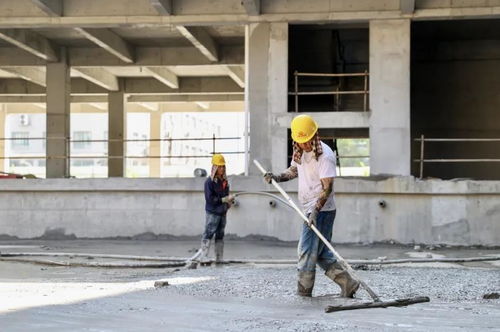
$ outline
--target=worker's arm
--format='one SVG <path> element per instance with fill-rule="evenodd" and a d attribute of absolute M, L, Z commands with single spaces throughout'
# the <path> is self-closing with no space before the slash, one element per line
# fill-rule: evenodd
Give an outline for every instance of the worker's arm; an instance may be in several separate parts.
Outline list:
<path fill-rule="evenodd" d="M 321 179 L 322 189 L 315 206 L 315 208 L 319 211 L 322 209 L 332 192 L 333 190 L 333 186 L 334 178 L 332 177 L 328 177 L 330 178 L 325 178 Z"/>
<path fill-rule="evenodd" d="M 321 181 L 322 186 L 322 190 L 316 202 L 314 210 L 309 214 L 308 218 L 308 222 L 309 226 L 313 224 L 315 225 L 316 224 L 316 220 L 319 213 L 325 204 L 333 190 L 333 183 L 334 179 L 333 177 L 329 177 L 327 178 L 322 178 Z"/>
<path fill-rule="evenodd" d="M 264 178 L 266 182 L 271 183 L 272 179 L 276 181 L 277 182 L 285 182 L 293 179 L 297 177 L 298 175 L 298 171 L 296 166 L 290 166 L 290 167 L 278 175 L 276 175 L 270 172 L 264 174 Z"/>

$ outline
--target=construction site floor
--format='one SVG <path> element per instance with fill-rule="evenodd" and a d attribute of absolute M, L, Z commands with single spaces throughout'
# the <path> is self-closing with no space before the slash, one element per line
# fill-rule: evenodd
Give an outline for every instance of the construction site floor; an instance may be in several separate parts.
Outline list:
<path fill-rule="evenodd" d="M 413 331 L 500 330 L 500 300 L 495 294 L 500 293 L 500 261 L 456 263 L 409 263 L 393 265 L 369 265 L 355 272 L 384 300 L 422 296 L 430 296 L 430 302 L 400 308 L 368 309 L 331 313 L 324 313 L 325 307 L 342 303 L 371 300 L 366 292 L 360 290 L 353 301 L 338 298 L 339 288 L 318 271 L 312 299 L 296 296 L 296 270 L 293 264 L 262 264 L 262 260 L 285 260 L 292 261 L 296 259 L 296 243 L 254 239 L 226 241 L 225 259 L 251 259 L 253 263 L 216 266 L 201 266 L 197 269 L 169 268 L 107 268 L 34 264 L 38 260 L 68 263 L 75 262 L 98 262 L 131 263 L 125 258 L 118 259 L 77 256 L 31 256 L 22 258 L 33 262 L 0 261 L 0 331 L 276 331 L 321 331 L 344 330 L 369 331 Z M 0 252 L 4 255 L 10 253 L 67 253 L 96 255 L 103 254 L 146 256 L 190 257 L 200 245 L 196 240 L 174 241 L 93 240 L 49 241 L 17 240 L 13 241 L 0 241 Z M 500 249 L 385 245 L 340 245 L 335 247 L 345 259 L 384 259 L 500 256 Z M 167 281 L 169 286 L 154 288 L 155 281 Z"/>

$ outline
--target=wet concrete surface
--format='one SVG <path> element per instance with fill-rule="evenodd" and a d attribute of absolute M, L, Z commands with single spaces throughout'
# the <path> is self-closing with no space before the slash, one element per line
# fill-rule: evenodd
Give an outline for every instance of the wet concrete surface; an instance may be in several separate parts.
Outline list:
<path fill-rule="evenodd" d="M 324 313 L 325 306 L 339 304 L 346 302 L 338 297 L 339 289 L 319 271 L 312 299 L 295 296 L 296 274 L 295 265 L 247 264 L 201 267 L 195 270 L 56 267 L 2 261 L 0 267 L 0 331 L 147 331 L 151 330 L 174 331 L 318 331 L 345 330 L 378 331 L 408 330 L 413 331 L 500 330 L 500 299 L 483 299 L 483 294 L 500 292 L 500 263 L 492 262 L 453 264 L 414 264 L 379 266 L 370 266 L 368 270 L 355 271 L 384 300 L 417 296 L 430 296 L 431 302 L 400 308 L 372 309 L 332 313 Z M 0 241 L 0 252 L 56 252 L 189 257 L 198 245 L 197 241 L 94 241 L 75 240 L 71 241 Z M 431 255 L 438 257 L 473 257 L 489 255 L 500 255 L 500 249 L 474 248 L 447 248 L 415 250 L 409 246 L 374 245 L 370 246 L 345 245 L 336 247 L 345 258 L 356 259 L 421 257 Z M 227 241 L 226 254 L 227 259 L 294 259 L 296 254 L 295 244 L 269 241 Z M 354 301 L 369 301 L 367 292 L 359 291 Z M 168 286 L 154 289 L 154 281 L 168 281 Z M 86 260 L 81 258 L 59 257 L 59 261 Z M 111 261 L 97 258 L 91 261 Z"/>

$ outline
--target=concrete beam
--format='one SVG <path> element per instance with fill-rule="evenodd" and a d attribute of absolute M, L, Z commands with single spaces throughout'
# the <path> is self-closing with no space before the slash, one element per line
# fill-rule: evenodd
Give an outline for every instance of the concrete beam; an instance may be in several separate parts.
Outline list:
<path fill-rule="evenodd" d="M 11 11 L 5 10 L 0 14 L 0 27 L 13 28 L 70 28 L 81 27 L 104 28 L 185 25 L 183 26 L 208 26 L 217 24 L 238 25 L 263 22 L 271 23 L 276 22 L 287 22 L 300 24 L 313 23 L 366 22 L 371 20 L 398 19 L 406 16 L 401 13 L 399 1 L 395 0 L 391 1 L 313 0 L 285 0 L 266 1 L 261 4 L 268 13 L 264 15 L 254 16 L 247 15 L 244 8 L 234 0 L 206 1 L 178 1 L 182 4 L 175 7 L 175 15 L 167 16 L 155 15 L 150 2 L 146 1 L 134 1 L 134 6 L 127 6 L 130 1 L 113 1 L 114 4 L 119 3 L 123 6 L 102 6 L 103 0 L 66 0 L 71 4 L 64 8 L 64 16 L 59 18 L 34 16 L 31 12 L 23 8 L 25 1 L 8 1 L 18 6 Z M 495 1 L 475 0 L 476 5 L 467 7 L 461 1 L 439 0 L 432 1 L 419 1 L 419 7 L 412 19 L 421 20 L 448 19 L 489 19 L 500 18 L 500 5 Z M 475 1 L 466 1 L 470 4 Z"/>
<path fill-rule="evenodd" d="M 226 93 L 243 93 L 243 89 L 236 85 L 233 80 L 227 77 L 185 77 L 180 79 L 180 89 L 171 89 L 155 79 L 145 78 L 128 78 L 124 79 L 126 94 L 156 94 L 160 93 L 165 94 L 208 94 L 213 93 L 217 94 Z"/>
<path fill-rule="evenodd" d="M 51 44 L 49 40 L 42 36 L 29 30 L 13 29 L 0 29 L 0 38 L 46 61 L 57 62 L 58 58 L 56 51 Z"/>
<path fill-rule="evenodd" d="M 219 49 L 219 62 L 215 63 L 210 61 L 196 49 L 192 47 L 166 47 L 162 48 L 148 47 L 140 47 L 135 49 L 135 53 L 136 59 L 135 63 L 125 63 L 118 58 L 102 48 L 97 47 L 85 48 L 77 47 L 68 49 L 70 65 L 73 67 L 96 67 L 107 66 L 111 67 L 136 66 L 163 66 L 219 65 L 244 65 L 244 46 L 224 46 Z M 40 58 L 27 53 L 17 48 L 11 47 L 2 47 L 0 54 L 0 67 L 37 66 L 45 66 L 46 62 Z"/>
<path fill-rule="evenodd" d="M 143 70 L 150 75 L 155 78 L 169 87 L 174 89 L 178 89 L 179 87 L 178 77 L 171 71 L 167 68 L 163 67 L 144 67 Z"/>
<path fill-rule="evenodd" d="M 33 105 L 44 110 L 46 110 L 47 106 L 46 108 L 46 103 L 33 103 Z"/>
<path fill-rule="evenodd" d="M 72 95 L 70 101 L 71 103 L 78 104 L 84 104 L 97 103 L 101 104 L 106 103 L 108 102 L 108 98 L 107 94 L 102 94 L 98 95 Z"/>
<path fill-rule="evenodd" d="M 178 104 L 164 103 L 160 105 L 160 112 L 167 112 L 171 113 L 180 112 L 198 112 L 202 113 L 207 111 L 202 108 L 195 103 L 186 103 Z M 226 103 L 210 103 L 210 112 L 219 112 L 223 113 L 227 112 L 238 113 L 243 113 L 243 102 L 233 102 L 229 103 L 225 102 Z M 129 105 L 135 105 L 134 103 Z"/>
<path fill-rule="evenodd" d="M 83 78 L 110 91 L 118 91 L 119 88 L 118 83 L 118 78 L 105 69 L 93 68 L 84 68 L 74 67 L 71 69 L 80 74 Z"/>
<path fill-rule="evenodd" d="M 175 89 L 169 88 L 157 80 L 150 78 L 124 78 L 124 94 L 131 94 L 153 95 L 158 94 L 187 94 L 194 95 L 198 94 L 202 95 L 211 94 L 243 94 L 243 89 L 236 85 L 233 80 L 227 77 L 207 77 L 203 78 L 197 77 L 186 77 L 180 79 L 180 89 Z M 16 79 L 2 79 L 0 82 L 0 95 L 9 95 L 13 96 L 26 95 L 45 95 L 45 89 L 40 86 L 24 80 Z M 73 78 L 71 81 L 71 94 L 101 94 L 106 93 L 109 91 L 82 78 Z"/>
<path fill-rule="evenodd" d="M 205 65 L 216 64 L 239 65 L 244 64 L 244 46 L 227 46 L 219 49 L 219 61 L 215 63 L 207 58 L 196 49 L 192 47 L 158 48 L 153 47 L 135 48 L 136 62 L 128 65 L 147 66 L 166 66 L 189 65 Z M 124 63 L 100 48 L 73 48 L 69 50 L 70 52 L 70 62 L 72 66 L 124 66 Z"/>
<path fill-rule="evenodd" d="M 93 103 L 87 103 L 91 106 L 98 109 L 98 110 L 103 111 L 107 111 L 108 107 L 107 108 L 107 103 L 91 102 Z"/>
<path fill-rule="evenodd" d="M 20 96 L 25 95 L 34 95 L 45 96 L 46 89 L 37 84 L 20 79 L 2 79 L 0 82 L 0 95 Z"/>
<path fill-rule="evenodd" d="M 108 52 L 114 55 L 124 62 L 129 63 L 134 63 L 134 58 L 133 51 L 132 47 L 125 42 L 122 38 L 115 33 L 108 29 L 94 29 L 74 28 L 88 39 L 107 51 Z"/>
<path fill-rule="evenodd" d="M 0 96 L 0 104 L 7 104 L 11 103 L 15 104 L 20 103 L 37 103 L 46 102 L 46 98 L 45 95 L 41 96 L 37 96 L 35 95 L 33 96 Z"/>
<path fill-rule="evenodd" d="M 138 102 L 137 104 L 146 109 L 149 111 L 156 112 L 159 110 L 159 106 L 158 103 L 148 102 Z"/>
<path fill-rule="evenodd" d="M 178 31 L 185 37 L 204 55 L 211 61 L 214 62 L 219 61 L 217 46 L 215 42 L 212 37 L 208 34 L 207 30 L 201 27 L 195 27 L 177 26 Z"/>
<path fill-rule="evenodd" d="M 33 3 L 45 13 L 50 16 L 55 17 L 57 17 L 62 16 L 63 12 L 63 0 L 32 0 Z"/>
<path fill-rule="evenodd" d="M 245 10 L 248 16 L 256 16 L 260 15 L 260 0 L 242 0 L 241 3 Z"/>
<path fill-rule="evenodd" d="M 46 73 L 42 70 L 41 70 L 36 67 L 11 67 L 7 68 L 2 68 L 2 70 L 18 76 L 23 79 L 32 82 L 41 86 L 46 87 Z"/>
<path fill-rule="evenodd" d="M 190 95 L 186 94 L 182 95 L 129 95 L 127 101 L 129 103 L 179 103 L 202 102 L 216 102 L 220 103 L 231 102 L 241 102 L 245 99 L 243 93 L 237 94 L 225 94 L 200 94 Z M 46 95 L 0 95 L 0 104 L 35 103 L 42 103 L 46 102 Z M 103 92 L 102 94 L 82 95 L 72 95 L 70 100 L 72 104 L 85 103 L 107 103 L 107 95 Z"/>
<path fill-rule="evenodd" d="M 319 128 L 368 128 L 369 126 L 370 112 L 318 112 L 316 113 L 299 113 L 302 114 L 309 114 L 318 124 Z M 290 124 L 292 120 L 297 114 L 295 113 L 282 113 L 273 115 L 273 123 L 282 128 L 290 128 Z"/>
<path fill-rule="evenodd" d="M 197 105 L 204 110 L 208 110 L 210 107 L 210 103 L 208 102 L 196 102 Z"/>
<path fill-rule="evenodd" d="M 0 96 L 0 104 L 21 104 L 25 103 L 27 104 L 46 103 L 46 95 L 41 96 L 33 95 L 25 95 L 23 96 Z M 86 96 L 76 95 L 71 96 L 70 102 L 73 103 L 89 103 L 87 104 L 96 103 L 107 103 L 107 96 L 104 94 L 100 95 L 90 95 Z"/>
<path fill-rule="evenodd" d="M 229 94 L 225 93 L 223 94 L 210 94 L 180 95 L 131 95 L 127 98 L 129 103 L 138 102 L 147 102 L 170 103 L 175 103 L 198 102 L 226 102 L 243 101 L 244 97 L 243 93 L 235 94 Z M 2 98 L 0 95 L 0 102 Z"/>
<path fill-rule="evenodd" d="M 245 69 L 240 66 L 226 66 L 228 74 L 241 88 L 245 88 L 245 75 L 244 70 Z"/>
<path fill-rule="evenodd" d="M 400 7 L 401 13 L 405 15 L 412 14 L 414 14 L 413 13 L 415 9 L 415 0 L 400 0 Z"/>
<path fill-rule="evenodd" d="M 160 15 L 171 15 L 173 14 L 172 1 L 173 0 L 150 0 L 151 4 Z"/>

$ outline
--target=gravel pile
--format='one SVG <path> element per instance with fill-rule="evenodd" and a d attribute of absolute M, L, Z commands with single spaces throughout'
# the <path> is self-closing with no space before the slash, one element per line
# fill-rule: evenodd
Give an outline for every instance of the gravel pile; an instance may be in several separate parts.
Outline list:
<path fill-rule="evenodd" d="M 357 271 L 358 275 L 383 299 L 403 298 L 417 296 L 429 296 L 433 300 L 446 303 L 457 303 L 467 301 L 500 301 L 482 299 L 486 293 L 500 292 L 500 272 L 496 269 L 448 268 L 431 268 L 383 267 L 379 270 L 363 271 Z M 296 272 L 293 266 L 247 266 L 204 267 L 193 270 L 184 270 L 173 274 L 167 278 L 188 277 L 192 278 L 205 277 L 214 278 L 201 282 L 176 285 L 168 288 L 168 291 L 181 295 L 212 297 L 210 296 L 238 297 L 254 299 L 267 299 L 271 297 L 285 303 L 294 303 L 304 301 L 295 295 L 296 285 Z M 318 269 L 313 295 L 318 301 L 323 296 L 338 295 L 340 289 Z M 358 291 L 357 298 L 369 300 L 369 295 L 364 291 Z"/>

